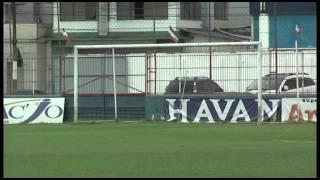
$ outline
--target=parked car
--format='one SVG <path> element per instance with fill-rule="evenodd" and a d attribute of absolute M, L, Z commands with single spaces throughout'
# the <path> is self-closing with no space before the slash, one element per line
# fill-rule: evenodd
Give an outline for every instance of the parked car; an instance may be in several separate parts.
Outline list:
<path fill-rule="evenodd" d="M 316 83 L 313 78 L 308 75 L 307 73 L 299 73 L 298 76 L 299 86 L 297 89 L 296 82 L 296 74 L 294 73 L 279 73 L 277 74 L 269 74 L 263 77 L 262 78 L 262 93 L 267 94 L 275 94 L 277 89 L 279 94 L 292 93 L 296 93 L 297 91 L 307 93 L 316 93 Z M 257 80 L 255 80 L 246 88 L 246 92 L 253 93 L 257 93 L 258 89 L 257 82 Z"/>
<path fill-rule="evenodd" d="M 215 82 L 206 77 L 178 77 L 171 81 L 170 81 L 169 85 L 166 87 L 165 94 L 179 94 L 179 83 L 180 85 L 180 93 L 191 94 L 202 94 L 218 92 L 223 92 L 223 89 Z"/>

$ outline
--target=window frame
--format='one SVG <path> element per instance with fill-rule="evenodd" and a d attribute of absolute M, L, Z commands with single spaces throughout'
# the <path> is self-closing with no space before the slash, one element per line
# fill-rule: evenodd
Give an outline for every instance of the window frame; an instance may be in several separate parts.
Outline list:
<path fill-rule="evenodd" d="M 214 2 L 214 19 L 219 20 L 228 20 L 228 2 Z M 220 10 L 220 6 L 222 6 L 223 4 L 223 10 Z"/>
<path fill-rule="evenodd" d="M 93 19 L 88 19 L 87 11 L 88 9 L 86 8 L 90 8 L 92 11 L 92 8 L 91 8 L 86 5 L 83 7 L 85 7 L 84 11 L 85 17 L 85 19 L 76 19 L 75 16 L 76 18 L 75 11 L 75 3 L 81 3 L 79 2 L 59 2 L 59 9 L 60 13 L 59 15 L 60 21 L 97 21 L 98 19 L 98 2 L 94 2 L 95 4 L 95 18 Z M 67 20 L 63 17 L 61 9 L 62 9 L 62 3 L 72 3 L 72 18 L 67 18 Z M 86 3 L 93 3 L 91 2 L 83 2 Z"/>
<path fill-rule="evenodd" d="M 144 6 L 145 8 L 144 2 L 133 2 L 134 12 L 133 17 L 134 15 L 134 20 L 143 20 L 145 19 Z M 140 6 L 142 7 L 139 7 Z"/>
<path fill-rule="evenodd" d="M 180 2 L 180 19 L 183 20 L 201 20 L 201 6 L 200 2 L 190 2 L 186 1 L 186 2 Z M 190 15 L 187 15 L 192 17 L 187 17 L 186 15 L 187 13 L 185 12 L 189 9 L 186 8 L 193 8 L 192 11 L 193 12 L 192 15 L 188 14 Z M 199 6 L 196 5 L 196 3 L 199 3 Z M 197 7 L 200 7 L 198 11 Z M 187 3 L 191 3 L 189 4 L 187 4 Z M 199 15 L 199 16 L 196 15 L 200 14 Z M 184 3 L 185 3 L 186 3 L 185 5 Z"/>
<path fill-rule="evenodd" d="M 147 2 L 143 2 L 143 10 L 142 8 L 143 14 L 143 18 L 136 18 L 136 10 L 135 4 L 138 2 L 127 2 L 129 3 L 128 8 L 129 6 L 128 13 L 129 11 L 129 15 L 127 18 L 126 16 L 120 17 L 118 12 L 121 10 L 123 10 L 118 1 L 117 3 L 117 19 L 118 21 L 135 20 L 168 20 L 169 16 L 168 7 L 168 2 L 160 2 L 162 3 L 166 3 L 165 5 L 166 10 L 165 14 L 166 14 L 165 16 L 161 16 L 157 14 L 156 15 L 157 10 L 155 6 L 153 6 L 155 13 L 153 18 L 151 18 L 148 16 L 146 16 L 145 9 L 145 3 Z M 154 1 L 153 3 L 155 3 Z"/>

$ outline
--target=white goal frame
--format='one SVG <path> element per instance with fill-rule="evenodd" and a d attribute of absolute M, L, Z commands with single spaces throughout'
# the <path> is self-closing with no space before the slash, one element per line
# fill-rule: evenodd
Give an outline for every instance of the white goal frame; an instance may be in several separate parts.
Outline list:
<path fill-rule="evenodd" d="M 177 47 L 201 47 L 224 46 L 232 46 L 253 45 L 257 45 L 258 55 L 258 63 L 257 67 L 258 71 L 258 75 L 257 79 L 258 83 L 258 123 L 261 123 L 263 121 L 262 94 L 261 90 L 262 86 L 262 43 L 258 41 L 253 42 L 229 42 L 207 43 L 176 43 L 154 44 L 131 44 L 109 45 L 75 45 L 74 48 L 74 123 L 78 123 L 78 49 L 112 49 L 113 73 L 113 78 L 114 100 L 114 104 L 115 120 L 116 122 L 118 117 L 117 112 L 117 94 L 115 76 L 115 55 L 114 50 L 124 48 L 154 48 Z"/>

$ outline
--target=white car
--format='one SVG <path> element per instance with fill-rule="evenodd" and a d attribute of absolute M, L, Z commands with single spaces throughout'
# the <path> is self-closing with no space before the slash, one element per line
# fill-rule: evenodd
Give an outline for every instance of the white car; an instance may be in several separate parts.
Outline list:
<path fill-rule="evenodd" d="M 316 83 L 312 77 L 305 73 L 304 74 L 300 73 L 298 75 L 299 85 L 297 89 L 296 77 L 296 73 L 280 73 L 278 74 L 269 74 L 263 77 L 262 80 L 262 93 L 265 94 L 276 94 L 276 89 L 279 95 L 280 94 L 293 94 L 297 92 L 298 90 L 300 93 L 311 94 L 316 94 Z M 258 89 L 257 84 L 257 80 L 256 80 L 250 84 L 246 89 L 246 92 L 251 93 L 257 93 Z"/>

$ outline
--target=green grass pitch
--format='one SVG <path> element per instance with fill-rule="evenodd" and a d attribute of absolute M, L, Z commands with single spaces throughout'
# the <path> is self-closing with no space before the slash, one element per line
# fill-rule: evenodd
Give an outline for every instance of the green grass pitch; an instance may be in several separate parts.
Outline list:
<path fill-rule="evenodd" d="M 190 124 L 155 122 L 148 122 L 130 123 L 120 122 L 116 123 L 40 124 L 31 125 L 4 125 L 4 177 L 316 177 L 316 123 L 256 124 L 251 123 L 225 124 Z"/>

